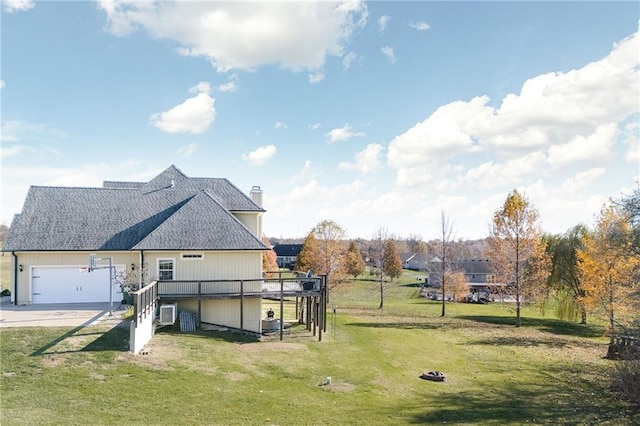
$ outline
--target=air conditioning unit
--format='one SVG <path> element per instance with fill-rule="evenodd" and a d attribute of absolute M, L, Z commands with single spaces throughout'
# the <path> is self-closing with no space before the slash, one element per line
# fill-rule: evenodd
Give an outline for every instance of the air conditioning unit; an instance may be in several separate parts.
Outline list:
<path fill-rule="evenodd" d="M 159 319 L 159 325 L 172 325 L 175 323 L 177 315 L 177 304 L 165 304 L 160 306 Z"/>

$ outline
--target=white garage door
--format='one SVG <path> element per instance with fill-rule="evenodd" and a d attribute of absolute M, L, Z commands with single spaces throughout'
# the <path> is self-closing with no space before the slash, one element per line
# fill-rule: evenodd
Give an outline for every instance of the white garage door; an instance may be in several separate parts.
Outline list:
<path fill-rule="evenodd" d="M 81 303 L 110 302 L 109 289 L 112 288 L 113 294 L 113 301 L 119 303 L 122 299 L 122 293 L 119 285 L 109 286 L 109 269 L 96 269 L 90 273 L 79 268 L 59 267 L 32 267 L 32 304 L 57 303 Z M 124 271 L 124 267 L 116 267 L 116 274 L 121 276 Z"/>

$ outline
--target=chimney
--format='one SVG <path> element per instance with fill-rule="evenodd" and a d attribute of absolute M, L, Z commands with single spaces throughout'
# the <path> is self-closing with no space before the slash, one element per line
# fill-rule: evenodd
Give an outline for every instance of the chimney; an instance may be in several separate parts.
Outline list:
<path fill-rule="evenodd" d="M 261 208 L 263 207 L 262 202 L 262 196 L 263 192 L 260 187 L 261 186 L 253 186 L 250 192 L 250 196 L 252 201 L 259 207 Z"/>

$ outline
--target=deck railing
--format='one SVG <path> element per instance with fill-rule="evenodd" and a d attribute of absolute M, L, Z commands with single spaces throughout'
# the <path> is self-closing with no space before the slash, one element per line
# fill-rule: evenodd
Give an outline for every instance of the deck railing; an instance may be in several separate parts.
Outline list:
<path fill-rule="evenodd" d="M 248 296 L 260 296 L 283 293 L 289 294 L 309 292 L 318 292 L 322 290 L 322 277 L 312 277 L 308 278 L 286 278 L 231 280 L 185 280 L 157 281 L 157 295 L 161 298 L 165 296 L 188 298 L 193 297 L 219 297 L 243 295 Z"/>
<path fill-rule="evenodd" d="M 148 285 L 133 293 L 134 319 L 135 328 L 149 316 L 155 316 L 155 309 L 157 305 L 158 293 L 157 281 L 153 281 Z"/>

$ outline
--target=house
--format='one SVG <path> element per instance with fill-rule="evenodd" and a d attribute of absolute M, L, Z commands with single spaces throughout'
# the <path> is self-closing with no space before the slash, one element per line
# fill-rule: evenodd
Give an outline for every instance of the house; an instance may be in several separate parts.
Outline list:
<path fill-rule="evenodd" d="M 489 259 L 459 259 L 453 265 L 456 270 L 463 272 L 468 283 L 473 285 L 476 284 L 484 284 L 492 282 L 494 276 L 491 270 L 491 265 Z"/>
<path fill-rule="evenodd" d="M 273 247 L 277 257 L 276 261 L 279 267 L 282 268 L 288 268 L 293 270 L 295 263 L 300 252 L 302 248 L 302 244 L 278 244 Z"/>
<path fill-rule="evenodd" d="M 421 253 L 401 253 L 400 256 L 404 269 L 407 269 L 417 271 L 427 271 L 429 261 L 426 255 Z"/>
<path fill-rule="evenodd" d="M 121 301 L 120 284 L 143 286 L 153 281 L 232 280 L 249 280 L 244 291 L 258 293 L 262 292 L 262 253 L 268 248 L 261 242 L 262 228 L 262 192 L 259 187 L 253 187 L 249 197 L 225 178 L 190 178 L 173 165 L 148 182 L 125 182 L 105 181 L 102 187 L 92 188 L 32 186 L 29 190 L 22 211 L 14 217 L 3 250 L 12 256 L 12 303 L 17 304 L 76 303 Z M 260 333 L 261 297 L 240 301 L 231 297 L 198 300 L 180 299 L 178 309 L 197 310 L 201 322 L 242 328 Z M 97 254 L 96 270 L 88 271 L 90 254 Z M 110 268 L 119 279 L 110 282 Z"/>

